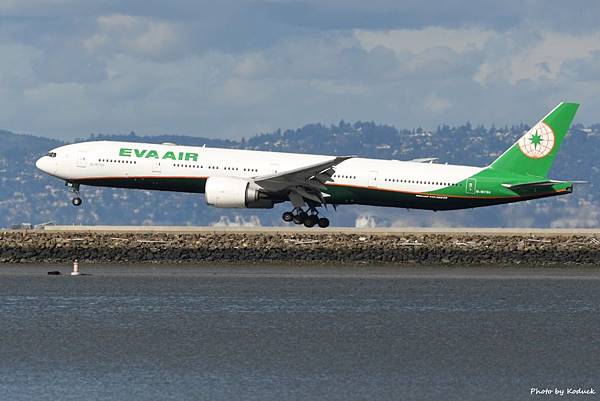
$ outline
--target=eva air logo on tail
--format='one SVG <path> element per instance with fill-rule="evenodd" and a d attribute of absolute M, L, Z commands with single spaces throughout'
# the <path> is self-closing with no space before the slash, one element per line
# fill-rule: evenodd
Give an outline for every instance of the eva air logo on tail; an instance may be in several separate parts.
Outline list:
<path fill-rule="evenodd" d="M 541 158 L 549 154 L 553 149 L 555 142 L 555 138 L 554 133 L 551 127 L 543 122 L 540 122 L 532 128 L 519 140 L 518 144 L 520 149 L 527 157 L 536 159 Z"/>

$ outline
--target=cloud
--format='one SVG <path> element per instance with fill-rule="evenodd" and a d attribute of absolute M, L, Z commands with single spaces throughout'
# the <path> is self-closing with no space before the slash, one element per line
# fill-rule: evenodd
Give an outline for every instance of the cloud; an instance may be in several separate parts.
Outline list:
<path fill-rule="evenodd" d="M 484 123 L 509 124 L 534 121 L 563 99 L 584 102 L 576 121 L 589 123 L 597 119 L 593 112 L 599 106 L 597 72 L 600 61 L 600 31 L 581 15 L 582 24 L 567 27 L 561 20 L 578 14 L 573 7 L 550 2 L 523 2 L 461 1 L 430 7 L 419 1 L 396 2 L 379 0 L 367 3 L 356 0 L 223 2 L 176 0 L 168 4 L 155 0 L 81 2 L 65 0 L 0 1 L 0 58 L 11 61 L 0 66 L 0 118 L 5 128 L 71 138 L 93 132 L 127 132 L 133 129 L 141 133 L 177 132 L 218 137 L 240 137 L 271 129 L 294 127 L 310 122 L 373 120 L 402 127 L 434 128 L 439 124 Z M 588 12 L 600 7 L 590 1 Z"/>
<path fill-rule="evenodd" d="M 585 35 L 553 32 L 521 32 L 521 35 L 508 35 L 499 40 L 507 42 L 504 47 L 506 54 L 503 62 L 498 63 L 497 57 L 492 56 L 489 60 L 483 63 L 476 78 L 480 82 L 485 83 L 491 80 L 496 80 L 501 77 L 513 84 L 521 80 L 536 80 L 542 78 L 554 80 L 558 77 L 565 65 L 575 60 L 583 60 L 590 59 L 600 48 L 600 32 L 590 32 Z M 529 39 L 523 42 L 523 37 Z M 514 43 L 520 40 L 520 44 Z M 502 70 L 501 74 L 496 70 Z"/>
<path fill-rule="evenodd" d="M 36 77 L 42 81 L 56 83 L 90 83 L 104 81 L 108 76 L 106 69 L 107 67 L 105 60 L 90 55 L 83 47 L 76 45 L 68 45 L 55 48 L 50 47 L 45 49 L 33 62 L 31 66 Z"/>
<path fill-rule="evenodd" d="M 145 17 L 117 14 L 97 17 L 98 31 L 89 38 L 84 39 L 83 45 L 90 54 L 101 54 L 107 57 L 114 54 L 127 54 L 139 57 L 161 60 L 166 60 L 184 54 L 185 48 L 184 44 L 185 40 L 183 35 L 178 26 L 170 22 L 150 19 Z"/>
<path fill-rule="evenodd" d="M 564 79 L 571 81 L 596 81 L 600 80 L 600 74 L 597 73 L 600 71 L 600 51 L 590 51 L 589 57 L 567 60 L 563 64 L 560 72 L 564 77 Z M 592 90 L 596 90 L 596 87 L 592 87 Z"/>
<path fill-rule="evenodd" d="M 48 9 L 59 7 L 63 7 L 72 5 L 77 2 L 74 0 L 3 0 L 0 4 L 0 14 L 32 15 L 38 13 L 46 13 Z"/>
<path fill-rule="evenodd" d="M 494 35 L 493 31 L 476 28 L 468 28 L 452 29 L 434 26 L 421 29 L 408 29 L 381 31 L 371 30 L 355 30 L 354 34 L 363 48 L 370 50 L 378 46 L 382 46 L 393 50 L 397 52 L 407 52 L 415 54 L 421 53 L 432 48 L 448 48 L 460 53 L 474 49 L 482 49 L 487 41 Z"/>
<path fill-rule="evenodd" d="M 436 94 L 431 94 L 424 99 L 424 105 L 425 109 L 430 111 L 433 113 L 438 113 L 444 111 L 448 109 L 452 106 L 451 102 L 446 99 L 440 97 Z"/>

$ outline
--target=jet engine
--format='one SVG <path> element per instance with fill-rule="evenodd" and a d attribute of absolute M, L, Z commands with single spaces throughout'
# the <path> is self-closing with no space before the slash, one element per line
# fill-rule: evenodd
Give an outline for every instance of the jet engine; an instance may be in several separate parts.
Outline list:
<path fill-rule="evenodd" d="M 205 193 L 207 205 L 222 208 L 272 208 L 274 203 L 272 199 L 266 193 L 262 192 L 258 186 L 252 182 L 246 179 L 234 177 L 209 177 L 206 182 Z"/>

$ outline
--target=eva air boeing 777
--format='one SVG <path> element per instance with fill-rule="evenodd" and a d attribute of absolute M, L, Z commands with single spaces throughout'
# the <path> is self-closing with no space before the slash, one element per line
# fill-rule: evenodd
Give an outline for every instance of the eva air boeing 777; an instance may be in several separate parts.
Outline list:
<path fill-rule="evenodd" d="M 74 193 L 73 205 L 80 206 L 79 190 L 81 185 L 204 193 L 208 205 L 223 208 L 272 208 L 274 204 L 289 201 L 292 206 L 282 215 L 283 221 L 312 226 L 328 227 L 329 219 L 319 216 L 319 208 L 328 205 L 348 205 L 355 204 L 423 209 L 436 211 L 480 207 L 522 201 L 571 193 L 575 181 L 556 181 L 546 176 L 576 113 L 579 104 L 562 102 L 525 134 L 503 154 L 486 168 L 430 163 L 431 159 L 407 161 L 371 159 L 348 156 L 326 156 L 157 144 L 99 141 L 71 144 L 54 149 L 37 161 L 36 166 L 48 174 L 64 180 Z"/>

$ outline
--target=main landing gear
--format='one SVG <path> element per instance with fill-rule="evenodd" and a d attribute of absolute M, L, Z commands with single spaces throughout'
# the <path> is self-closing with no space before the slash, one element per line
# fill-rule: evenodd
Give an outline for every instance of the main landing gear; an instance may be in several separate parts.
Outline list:
<path fill-rule="evenodd" d="M 65 182 L 67 183 L 65 184 L 75 196 L 72 200 L 72 204 L 77 207 L 81 205 L 82 204 L 82 200 L 80 197 L 80 185 L 76 183 Z"/>
<path fill-rule="evenodd" d="M 282 218 L 285 222 L 292 222 L 298 225 L 302 224 L 306 227 L 310 228 L 317 225 L 321 228 L 325 228 L 329 226 L 330 223 L 328 218 L 323 217 L 319 217 L 317 209 L 311 206 L 306 212 L 301 208 L 294 208 L 291 212 L 287 212 L 283 213 Z"/>

